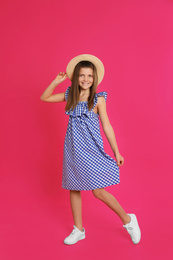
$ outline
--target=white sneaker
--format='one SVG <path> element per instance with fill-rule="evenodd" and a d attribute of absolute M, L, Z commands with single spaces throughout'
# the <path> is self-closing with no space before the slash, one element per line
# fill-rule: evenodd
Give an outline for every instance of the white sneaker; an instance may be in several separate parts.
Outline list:
<path fill-rule="evenodd" d="M 80 240 L 85 239 L 85 230 L 83 227 L 83 231 L 80 231 L 75 225 L 73 226 L 74 228 L 70 235 L 66 238 L 65 237 L 64 244 L 71 245 L 76 243 Z"/>
<path fill-rule="evenodd" d="M 126 214 L 129 215 L 131 217 L 131 221 L 125 225 L 122 226 L 127 230 L 131 237 L 132 241 L 134 244 L 138 244 L 140 242 L 141 236 L 141 232 L 138 224 L 137 219 L 135 215 L 136 214 Z"/>

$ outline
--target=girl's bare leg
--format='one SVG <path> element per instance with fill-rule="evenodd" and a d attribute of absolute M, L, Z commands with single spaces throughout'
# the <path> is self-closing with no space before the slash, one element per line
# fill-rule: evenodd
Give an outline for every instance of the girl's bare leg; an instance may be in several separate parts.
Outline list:
<path fill-rule="evenodd" d="M 81 192 L 79 191 L 75 191 L 71 190 L 70 193 L 70 199 L 72 212 L 74 221 L 74 225 L 80 230 L 83 231 L 82 220 L 82 207 Z"/>
<path fill-rule="evenodd" d="M 114 196 L 109 193 L 103 188 L 99 189 L 97 189 L 92 191 L 95 197 L 101 200 L 102 201 L 118 215 L 122 221 L 124 225 L 130 222 L 130 216 L 128 216 L 124 210 L 118 202 L 114 197 Z"/>

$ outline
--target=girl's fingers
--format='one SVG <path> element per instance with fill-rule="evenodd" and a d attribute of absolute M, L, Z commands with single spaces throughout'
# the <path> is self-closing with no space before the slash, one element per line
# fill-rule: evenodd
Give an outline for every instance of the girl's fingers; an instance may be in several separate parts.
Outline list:
<path fill-rule="evenodd" d="M 67 78 L 67 74 L 66 73 L 62 76 L 65 78 Z"/>
<path fill-rule="evenodd" d="M 59 72 L 59 74 L 57 75 L 63 76 L 67 74 L 66 72 Z"/>
<path fill-rule="evenodd" d="M 118 161 L 118 166 L 122 166 L 123 165 L 123 161 L 119 160 L 121 161 Z"/>
<path fill-rule="evenodd" d="M 63 82 L 67 77 L 67 73 L 65 72 L 59 72 L 56 78 L 56 80 L 60 81 L 58 82 Z"/>

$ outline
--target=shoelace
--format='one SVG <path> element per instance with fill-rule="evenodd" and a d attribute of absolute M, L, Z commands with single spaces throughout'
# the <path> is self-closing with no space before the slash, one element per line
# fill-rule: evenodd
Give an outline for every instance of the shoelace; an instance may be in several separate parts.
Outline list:
<path fill-rule="evenodd" d="M 76 234 L 79 230 L 74 226 L 74 228 L 71 233 L 71 235 L 75 235 L 75 232 Z"/>
<path fill-rule="evenodd" d="M 73 229 L 73 232 L 72 230 L 71 234 L 75 234 L 77 231 L 77 229 Z"/>

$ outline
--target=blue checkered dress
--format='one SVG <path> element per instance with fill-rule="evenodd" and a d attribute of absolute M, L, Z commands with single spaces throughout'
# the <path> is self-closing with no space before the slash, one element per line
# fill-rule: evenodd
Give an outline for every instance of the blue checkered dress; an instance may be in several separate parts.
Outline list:
<path fill-rule="evenodd" d="M 101 136 L 100 131 L 99 115 L 93 112 L 93 110 L 97 103 L 99 96 L 104 96 L 105 100 L 107 100 L 107 92 L 101 92 L 96 94 L 95 93 L 94 104 L 93 108 L 90 112 L 87 107 L 87 101 L 83 102 L 79 102 L 74 110 L 71 109 L 65 112 L 69 116 L 69 120 L 66 133 L 64 145 L 63 162 L 63 167 L 62 188 L 70 190 L 92 190 L 120 183 L 119 176 L 119 168 L 115 160 L 107 154 L 105 152 L 103 146 L 103 141 Z M 70 88 L 69 86 L 65 93 L 65 98 L 67 101 Z"/>

